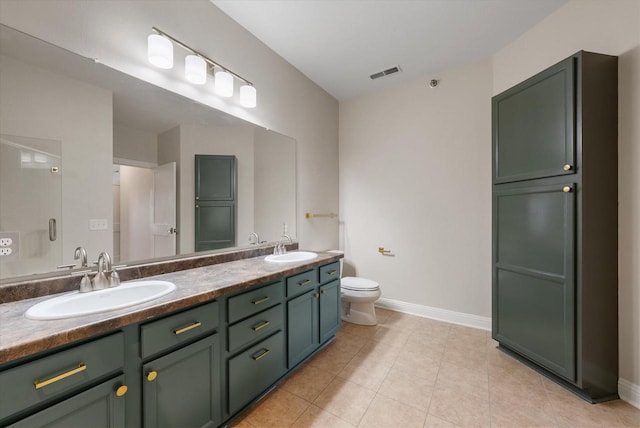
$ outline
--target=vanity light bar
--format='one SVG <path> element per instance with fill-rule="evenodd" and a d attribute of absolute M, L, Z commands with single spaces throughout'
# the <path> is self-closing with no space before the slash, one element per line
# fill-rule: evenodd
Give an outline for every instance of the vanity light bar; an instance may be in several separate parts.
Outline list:
<path fill-rule="evenodd" d="M 148 55 L 151 63 L 162 68 L 172 68 L 173 64 L 173 56 L 172 47 L 165 45 L 161 47 L 165 50 L 159 50 L 154 43 L 158 41 L 157 37 L 151 36 L 161 36 L 170 43 L 172 43 L 188 51 L 191 55 L 187 56 L 187 62 L 185 65 L 185 73 L 189 81 L 196 84 L 204 84 L 206 80 L 206 76 L 211 70 L 214 76 L 216 93 L 221 96 L 228 97 L 233 96 L 233 78 L 237 79 L 244 83 L 240 88 L 240 98 L 241 104 L 245 107 L 252 108 L 256 106 L 256 91 L 252 82 L 216 62 L 156 27 L 152 27 L 153 34 L 149 37 Z M 201 65 L 197 58 L 207 63 L 211 68 L 206 67 L 203 80 L 202 75 Z M 157 55 L 167 55 L 158 61 Z M 195 58 L 189 58 L 193 55 Z M 171 66 L 167 66 L 170 62 Z"/>

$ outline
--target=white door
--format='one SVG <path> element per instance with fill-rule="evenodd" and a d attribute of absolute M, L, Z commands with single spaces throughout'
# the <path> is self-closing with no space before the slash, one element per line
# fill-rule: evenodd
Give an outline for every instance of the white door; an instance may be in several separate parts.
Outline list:
<path fill-rule="evenodd" d="M 160 257 L 176 255 L 176 163 L 172 162 L 153 168 L 153 202 L 154 206 L 153 213 L 152 235 L 153 243 L 153 257 Z"/>

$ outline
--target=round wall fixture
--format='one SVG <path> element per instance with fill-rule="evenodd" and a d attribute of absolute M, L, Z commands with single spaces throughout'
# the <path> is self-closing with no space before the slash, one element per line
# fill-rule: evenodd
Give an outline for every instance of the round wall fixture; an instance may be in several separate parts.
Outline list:
<path fill-rule="evenodd" d="M 430 79 L 429 86 L 430 88 L 434 88 L 438 86 L 440 80 L 436 79 L 432 79 L 431 81 Z"/>

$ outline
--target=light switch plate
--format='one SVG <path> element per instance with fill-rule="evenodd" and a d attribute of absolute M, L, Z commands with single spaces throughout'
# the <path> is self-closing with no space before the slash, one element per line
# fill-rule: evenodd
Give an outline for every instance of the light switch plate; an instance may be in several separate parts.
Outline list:
<path fill-rule="evenodd" d="M 108 220 L 106 219 L 90 219 L 89 222 L 89 230 L 107 230 L 108 228 Z"/>

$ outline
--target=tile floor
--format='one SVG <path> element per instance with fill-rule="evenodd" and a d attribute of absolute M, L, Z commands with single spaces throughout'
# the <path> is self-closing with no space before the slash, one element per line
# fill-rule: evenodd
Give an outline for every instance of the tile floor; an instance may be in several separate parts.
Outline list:
<path fill-rule="evenodd" d="M 596 405 L 588 404 L 495 348 L 497 344 L 488 332 L 386 310 L 378 309 L 378 326 L 369 327 L 345 323 L 334 341 L 232 425 L 238 428 L 287 427 L 387 427 L 391 428 L 434 427 L 640 427 L 640 410 L 620 400 Z"/>

